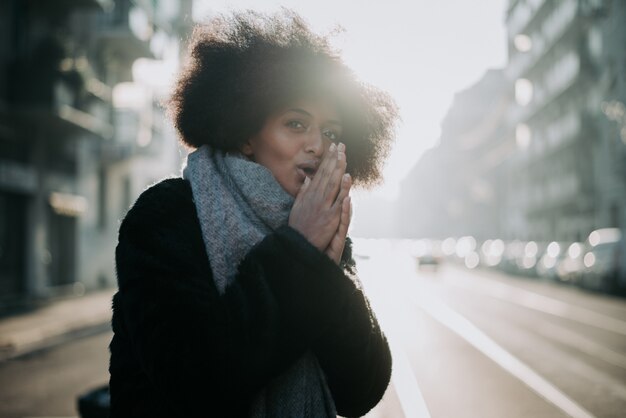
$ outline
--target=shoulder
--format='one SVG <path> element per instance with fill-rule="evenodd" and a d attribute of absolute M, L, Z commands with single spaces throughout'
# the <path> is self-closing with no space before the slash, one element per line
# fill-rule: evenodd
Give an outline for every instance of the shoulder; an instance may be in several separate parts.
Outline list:
<path fill-rule="evenodd" d="M 175 226 L 179 222 L 194 223 L 197 218 L 190 183 L 181 177 L 164 179 L 150 186 L 142 192 L 128 212 L 120 225 L 120 235 L 139 229 L 148 228 L 153 231 L 157 227 Z"/>
<path fill-rule="evenodd" d="M 173 177 L 164 179 L 150 186 L 142 192 L 130 210 L 129 214 L 148 208 L 157 212 L 164 210 L 170 209 L 175 206 L 179 206 L 185 203 L 192 203 L 192 193 L 189 181 L 179 177 Z"/>
<path fill-rule="evenodd" d="M 149 187 L 139 196 L 124 218 L 120 226 L 116 251 L 116 262 L 120 284 L 134 275 L 133 271 L 162 271 L 195 274 L 200 270 L 204 275 L 208 270 L 208 264 L 200 226 L 195 207 L 189 182 L 181 178 L 168 178 Z"/>

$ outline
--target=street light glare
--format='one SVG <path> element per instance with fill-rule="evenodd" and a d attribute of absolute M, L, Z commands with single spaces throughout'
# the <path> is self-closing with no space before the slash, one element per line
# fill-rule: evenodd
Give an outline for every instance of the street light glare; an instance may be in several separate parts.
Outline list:
<path fill-rule="evenodd" d="M 527 52 L 531 50 L 532 46 L 532 42 L 531 38 L 527 35 L 523 34 L 519 34 L 514 37 L 514 44 L 517 50 L 521 52 Z"/>

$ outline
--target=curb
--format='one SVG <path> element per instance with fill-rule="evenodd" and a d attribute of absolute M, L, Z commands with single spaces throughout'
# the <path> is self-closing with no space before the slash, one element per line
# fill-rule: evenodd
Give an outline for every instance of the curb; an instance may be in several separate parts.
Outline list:
<path fill-rule="evenodd" d="M 80 338 L 111 330 L 111 300 L 114 290 L 107 290 L 70 300 L 60 301 L 51 305 L 28 314 L 20 315 L 0 321 L 0 363 L 12 359 L 60 345 L 73 339 Z"/>
<path fill-rule="evenodd" d="M 0 366 L 6 362 L 42 352 L 71 341 L 92 336 L 106 332 L 111 331 L 111 326 L 109 321 L 104 323 L 91 325 L 78 329 L 68 331 L 62 334 L 51 336 L 38 342 L 27 345 L 20 346 L 10 345 L 5 345 L 4 342 L 0 346 Z"/>

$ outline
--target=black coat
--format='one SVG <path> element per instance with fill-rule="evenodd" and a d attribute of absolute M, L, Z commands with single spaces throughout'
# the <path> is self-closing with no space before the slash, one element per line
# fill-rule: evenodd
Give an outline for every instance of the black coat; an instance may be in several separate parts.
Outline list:
<path fill-rule="evenodd" d="M 214 285 L 189 182 L 178 177 L 163 181 L 145 191 L 130 210 L 121 225 L 116 253 L 116 262 L 119 290 L 113 298 L 113 332 L 110 366 L 111 417 L 186 417 L 212 417 L 245 416 L 253 397 L 268 381 L 282 373 L 307 350 L 313 349 L 323 370 L 340 415 L 360 417 L 379 402 L 388 385 L 391 371 L 391 357 L 387 343 L 358 284 L 295 230 L 286 226 L 270 234 L 250 250 L 241 263 L 235 283 L 220 298 Z"/>

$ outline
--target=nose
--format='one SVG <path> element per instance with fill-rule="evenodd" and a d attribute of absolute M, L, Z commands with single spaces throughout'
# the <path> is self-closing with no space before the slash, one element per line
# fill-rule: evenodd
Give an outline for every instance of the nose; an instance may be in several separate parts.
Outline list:
<path fill-rule="evenodd" d="M 320 158 L 324 153 L 326 145 L 322 131 L 318 129 L 311 129 L 307 136 L 307 141 L 305 147 L 305 151 L 314 155 Z"/>

